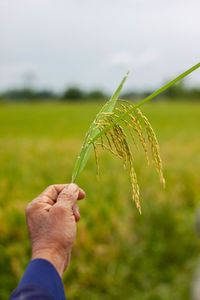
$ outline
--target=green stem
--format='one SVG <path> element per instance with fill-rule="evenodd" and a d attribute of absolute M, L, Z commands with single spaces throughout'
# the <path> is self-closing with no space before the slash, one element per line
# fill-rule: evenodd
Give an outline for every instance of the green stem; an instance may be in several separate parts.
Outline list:
<path fill-rule="evenodd" d="M 116 118 L 114 122 L 109 125 L 97 134 L 93 139 L 89 141 L 88 145 L 92 144 L 107 131 L 110 129 L 117 123 L 125 117 L 131 112 L 140 107 L 144 104 L 152 99 L 167 89 L 171 86 L 179 81 L 188 75 L 192 72 L 200 67 L 200 63 L 198 63 L 174 79 L 159 89 L 143 100 L 127 111 L 121 115 L 117 118 Z"/>

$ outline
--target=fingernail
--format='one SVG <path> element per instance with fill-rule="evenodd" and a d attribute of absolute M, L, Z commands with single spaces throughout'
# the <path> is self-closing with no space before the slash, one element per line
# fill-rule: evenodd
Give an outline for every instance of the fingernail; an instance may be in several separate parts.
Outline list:
<path fill-rule="evenodd" d="M 77 213 L 79 220 L 80 218 L 80 213 L 78 208 Z"/>

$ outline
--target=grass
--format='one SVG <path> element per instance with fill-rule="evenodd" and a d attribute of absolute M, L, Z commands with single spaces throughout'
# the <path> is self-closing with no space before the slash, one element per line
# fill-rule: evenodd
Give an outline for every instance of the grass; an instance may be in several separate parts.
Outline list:
<path fill-rule="evenodd" d="M 200 145 L 199 135 L 200 123 L 200 103 L 160 103 L 154 102 L 149 105 L 144 106 L 143 110 L 151 122 L 159 139 L 166 180 L 166 190 L 161 189 L 155 171 L 147 167 L 142 155 L 138 152 L 136 162 L 136 169 L 141 190 L 142 217 L 138 213 L 131 199 L 131 192 L 128 178 L 119 161 L 111 159 L 109 154 L 100 154 L 100 164 L 102 165 L 101 180 L 97 182 L 95 176 L 95 163 L 92 156 L 78 182 L 86 191 L 88 197 L 80 203 L 81 220 L 78 226 L 78 237 L 73 252 L 72 262 L 64 278 L 66 293 L 70 299 L 121 299 L 148 300 L 189 299 L 191 284 L 199 253 L 200 242 L 194 230 L 194 218 L 199 199 L 200 165 L 199 151 Z M 70 181 L 74 162 L 88 126 L 103 104 L 65 104 L 38 104 L 0 105 L 0 208 L 0 299 L 7 299 L 10 292 L 17 284 L 30 257 L 30 247 L 26 230 L 24 210 L 26 204 L 49 184 Z"/>

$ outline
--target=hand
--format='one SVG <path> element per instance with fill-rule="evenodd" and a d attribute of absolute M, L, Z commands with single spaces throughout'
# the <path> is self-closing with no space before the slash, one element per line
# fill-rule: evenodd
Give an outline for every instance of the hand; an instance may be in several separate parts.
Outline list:
<path fill-rule="evenodd" d="M 32 259 L 41 258 L 48 260 L 54 265 L 61 277 L 70 262 L 71 250 L 76 237 L 77 228 L 76 223 L 80 219 L 79 208 L 76 202 L 76 200 L 85 198 L 85 192 L 76 185 L 77 184 L 58 184 L 50 186 L 41 194 L 26 206 L 26 214 L 28 229 L 30 237 L 32 249 Z"/>

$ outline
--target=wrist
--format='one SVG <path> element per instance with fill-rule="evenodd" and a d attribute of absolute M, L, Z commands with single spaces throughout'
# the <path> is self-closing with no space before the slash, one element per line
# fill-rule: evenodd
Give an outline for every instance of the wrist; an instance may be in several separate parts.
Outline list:
<path fill-rule="evenodd" d="M 60 273 L 59 274 L 61 278 L 65 269 L 66 261 L 65 254 L 64 256 L 59 253 L 56 251 L 52 249 L 47 249 L 49 250 L 34 250 L 32 253 L 32 260 L 37 259 L 44 259 L 48 261 L 54 266 L 58 273 Z"/>

